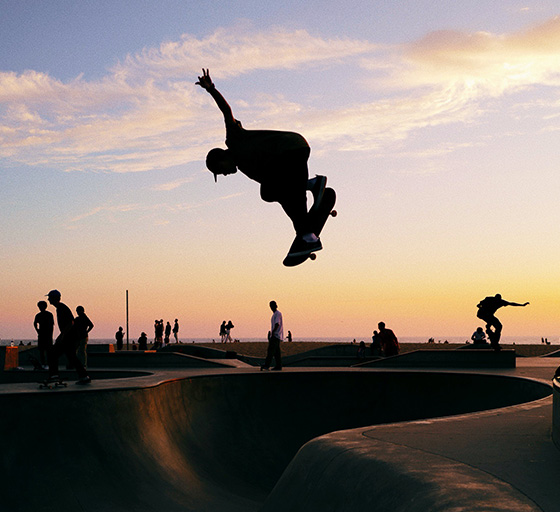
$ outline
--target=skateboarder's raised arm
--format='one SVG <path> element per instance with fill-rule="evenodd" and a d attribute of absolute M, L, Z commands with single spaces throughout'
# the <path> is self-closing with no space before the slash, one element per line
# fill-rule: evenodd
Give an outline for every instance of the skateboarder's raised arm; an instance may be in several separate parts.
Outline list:
<path fill-rule="evenodd" d="M 203 75 L 198 77 L 198 81 L 194 84 L 198 85 L 204 89 L 212 96 L 223 115 L 226 125 L 230 123 L 235 123 L 236 121 L 233 115 L 231 108 L 225 99 L 219 91 L 217 91 L 215 87 L 209 74 L 209 70 L 202 68 Z"/>
<path fill-rule="evenodd" d="M 524 307 L 530 304 L 528 303 L 530 302 L 526 302 L 522 304 L 517 303 L 513 302 L 504 301 L 506 306 L 511 306 Z"/>

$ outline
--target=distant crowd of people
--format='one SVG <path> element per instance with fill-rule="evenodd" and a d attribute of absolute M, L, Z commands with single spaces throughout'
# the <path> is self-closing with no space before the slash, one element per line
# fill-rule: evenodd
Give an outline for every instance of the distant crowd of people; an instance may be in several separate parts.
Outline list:
<path fill-rule="evenodd" d="M 178 333 L 179 333 L 179 320 L 175 318 L 173 328 L 169 321 L 164 325 L 164 319 L 156 319 L 154 322 L 154 340 L 151 349 L 155 350 L 171 344 L 171 335 L 172 333 L 176 344 L 179 343 Z M 134 341 L 132 348 L 134 350 L 139 350 L 143 351 L 148 350 L 148 338 L 146 332 L 142 332 L 138 340 L 138 346 Z M 124 335 L 125 333 L 122 326 L 120 326 L 115 334 L 117 352 L 123 350 L 124 346 Z"/>

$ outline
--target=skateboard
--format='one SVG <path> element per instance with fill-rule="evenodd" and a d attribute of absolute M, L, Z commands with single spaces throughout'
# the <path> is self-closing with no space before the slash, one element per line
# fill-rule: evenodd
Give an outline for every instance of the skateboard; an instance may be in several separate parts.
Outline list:
<path fill-rule="evenodd" d="M 53 389 L 61 387 L 67 387 L 67 384 L 66 379 L 60 378 L 56 379 L 47 379 L 42 382 L 38 383 L 40 384 L 39 389 Z"/>
<path fill-rule="evenodd" d="M 310 218 L 310 223 L 313 233 L 318 237 L 330 216 L 335 217 L 337 216 L 337 211 L 333 209 L 336 202 L 336 194 L 333 188 L 325 188 L 322 200 L 316 208 L 312 208 L 308 214 Z M 316 254 L 313 252 L 302 255 L 294 256 L 287 255 L 283 262 L 284 265 L 290 267 L 296 266 L 306 261 L 308 258 L 312 260 L 316 260 Z M 291 247 L 299 241 L 297 235 Z"/>

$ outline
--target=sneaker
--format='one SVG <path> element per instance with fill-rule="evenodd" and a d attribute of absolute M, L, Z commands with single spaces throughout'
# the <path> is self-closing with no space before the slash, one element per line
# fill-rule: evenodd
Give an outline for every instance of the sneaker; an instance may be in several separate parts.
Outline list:
<path fill-rule="evenodd" d="M 313 179 L 309 181 L 314 182 L 310 189 L 312 193 L 314 198 L 314 202 L 312 206 L 309 211 L 309 213 L 315 211 L 322 200 L 327 181 L 327 177 L 318 175 Z"/>
<path fill-rule="evenodd" d="M 307 242 L 302 239 L 298 239 L 292 246 L 288 254 L 288 257 L 295 257 L 304 256 L 322 249 L 322 244 L 319 238 L 316 242 Z"/>
<path fill-rule="evenodd" d="M 260 371 L 269 371 L 270 369 L 270 368 L 265 366 L 261 366 Z"/>
<path fill-rule="evenodd" d="M 83 385 L 91 383 L 91 378 L 88 376 L 85 377 L 80 379 L 75 383 L 78 385 Z"/>

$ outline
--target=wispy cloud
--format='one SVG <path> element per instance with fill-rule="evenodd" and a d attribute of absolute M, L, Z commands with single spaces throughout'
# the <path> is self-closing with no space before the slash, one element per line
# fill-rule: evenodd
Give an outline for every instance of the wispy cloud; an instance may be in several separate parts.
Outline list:
<path fill-rule="evenodd" d="M 280 28 L 276 28 L 266 32 L 255 31 L 254 27 L 247 23 L 231 28 L 220 28 L 206 38 L 199 39 L 187 34 L 183 35 L 180 41 L 164 43 L 158 48 L 145 49 L 138 54 L 128 57 L 121 63 L 112 69 L 115 75 L 128 80 L 132 78 L 140 80 L 147 75 L 158 79 L 164 76 L 170 78 L 176 77 L 183 78 L 185 74 L 185 69 L 200 71 L 201 65 L 211 68 L 216 79 L 224 79 L 256 71 L 300 68 L 302 66 L 325 64 L 332 65 L 354 55 L 360 55 L 374 50 L 380 46 L 367 41 L 337 38 L 325 39 L 313 36 L 303 30 L 292 31 Z"/>
<path fill-rule="evenodd" d="M 544 23 L 518 33 L 508 34 L 493 34 L 486 32 L 467 33 L 455 31 L 440 31 L 429 34 L 420 40 L 404 47 L 402 66 L 397 77 L 393 75 L 393 82 L 406 87 L 416 87 L 430 84 L 437 85 L 453 83 L 460 83 L 481 94 L 498 95 L 534 85 L 545 85 L 556 86 L 560 85 L 560 17 L 556 17 Z"/>
<path fill-rule="evenodd" d="M 328 83 L 322 84 L 330 97 L 339 96 L 336 106 L 326 102 L 320 107 L 275 96 L 255 96 L 253 106 L 235 105 L 259 126 L 268 127 L 266 122 L 275 119 L 275 125 L 298 130 L 314 140 L 323 152 L 333 147 L 348 151 L 374 150 L 389 146 L 426 127 L 471 121 L 484 114 L 481 102 L 535 86 L 557 88 L 560 84 L 560 17 L 515 34 L 465 33 L 450 31 L 434 32 L 415 42 L 390 47 L 359 40 L 321 38 L 305 32 L 276 29 L 266 32 L 256 32 L 249 28 L 220 29 L 205 38 L 198 39 L 190 35 L 128 57 L 108 71 L 105 79 L 89 82 L 80 76 L 66 84 L 47 74 L 30 71 L 20 74 L 0 71 L 0 157 L 7 163 L 46 166 L 71 171 L 133 172 L 167 168 L 203 159 L 208 149 L 224 137 L 223 125 L 217 121 L 219 114 L 207 96 L 193 84 L 201 66 L 210 67 L 214 78 L 223 80 L 264 70 L 306 70 L 312 82 L 320 81 L 325 69 L 341 69 L 347 75 L 350 61 L 356 64 L 344 83 L 347 88 L 370 86 L 371 95 L 358 101 L 355 96 L 330 89 Z M 157 190 L 170 190 L 186 182 L 161 184 Z M 547 114 L 553 120 L 555 111 Z"/>
<path fill-rule="evenodd" d="M 176 180 L 172 182 L 163 183 L 158 185 L 153 186 L 152 189 L 156 191 L 170 191 L 180 187 L 186 184 L 194 182 L 194 177 L 188 177 L 182 179 Z"/>
<path fill-rule="evenodd" d="M 151 204 L 144 204 L 136 203 L 113 205 L 105 205 L 94 208 L 70 219 L 70 228 L 73 229 L 74 225 L 92 217 L 102 216 L 109 218 L 115 215 L 121 215 L 133 212 L 160 212 L 173 213 L 189 211 L 201 208 L 205 208 L 209 205 L 228 200 L 244 195 L 241 193 L 236 193 L 223 196 L 206 201 L 195 203 L 185 203 L 169 204 L 165 203 Z M 155 222 L 162 223 L 161 218 Z"/>

